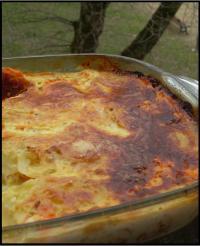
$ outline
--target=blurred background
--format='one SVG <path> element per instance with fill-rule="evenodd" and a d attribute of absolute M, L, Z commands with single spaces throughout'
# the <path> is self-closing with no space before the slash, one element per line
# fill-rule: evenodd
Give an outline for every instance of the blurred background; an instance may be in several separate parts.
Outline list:
<path fill-rule="evenodd" d="M 32 2 L 3 2 L 3 56 L 6 57 L 50 54 L 92 52 L 124 55 L 141 59 L 158 66 L 169 72 L 185 75 L 194 78 L 198 78 L 198 2 L 185 2 L 181 3 L 171 2 L 136 2 L 98 2 L 94 3 L 84 2 L 50 2 L 46 3 Z"/>

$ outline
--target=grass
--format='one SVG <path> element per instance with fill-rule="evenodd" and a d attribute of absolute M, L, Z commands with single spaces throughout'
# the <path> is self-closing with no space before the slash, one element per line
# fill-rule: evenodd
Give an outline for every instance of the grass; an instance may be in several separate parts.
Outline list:
<path fill-rule="evenodd" d="M 145 60 L 169 72 L 179 75 L 186 75 L 193 78 L 198 79 L 198 53 L 196 52 L 191 52 L 192 48 L 185 42 L 183 41 L 181 36 L 177 34 L 173 34 L 173 37 L 167 30 L 166 32 L 160 40 L 158 44 L 154 47 L 151 53 L 146 56 Z"/>
<path fill-rule="evenodd" d="M 78 19 L 80 8 L 80 3 L 54 3 L 56 2 L 48 3 L 9 3 L 3 2 L 3 56 L 6 57 L 28 55 L 66 53 L 70 53 L 69 45 L 73 37 L 73 32 L 72 27 L 57 22 L 49 21 L 30 23 L 24 22 L 23 18 L 29 15 L 29 19 L 33 17 L 42 17 L 38 10 L 41 10 L 55 13 L 60 16 L 73 20 Z M 106 13 L 104 31 L 100 38 L 99 45 L 97 52 L 100 53 L 119 54 L 134 38 L 140 30 L 144 27 L 150 16 L 147 11 L 142 11 L 141 3 L 123 3 L 119 2 L 110 4 Z M 198 78 L 198 57 L 197 52 L 192 52 L 192 46 L 187 42 L 185 37 L 176 31 L 167 30 L 153 49 L 145 58 L 146 61 L 162 68 L 167 71 L 177 74 L 185 75 L 194 78 Z M 36 11 L 31 15 L 26 11 L 27 7 Z M 48 47 L 59 44 L 66 45 L 62 47 Z M 15 22 L 23 22 L 19 24 L 15 24 Z"/>

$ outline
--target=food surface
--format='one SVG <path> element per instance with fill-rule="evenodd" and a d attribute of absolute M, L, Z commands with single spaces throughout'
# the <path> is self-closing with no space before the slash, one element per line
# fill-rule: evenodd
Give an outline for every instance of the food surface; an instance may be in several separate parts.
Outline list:
<path fill-rule="evenodd" d="M 3 169 L 3 226 L 19 224 L 48 219 L 85 212 L 116 205 L 150 196 L 188 184 L 198 179 L 198 130 L 197 123 L 189 110 L 185 110 L 185 104 L 173 96 L 155 79 L 137 72 L 123 71 L 112 65 L 106 63 L 98 69 L 91 69 L 89 64 L 83 64 L 82 71 L 63 73 L 44 72 L 40 73 L 30 73 L 9 68 L 3 68 L 2 137 Z"/>

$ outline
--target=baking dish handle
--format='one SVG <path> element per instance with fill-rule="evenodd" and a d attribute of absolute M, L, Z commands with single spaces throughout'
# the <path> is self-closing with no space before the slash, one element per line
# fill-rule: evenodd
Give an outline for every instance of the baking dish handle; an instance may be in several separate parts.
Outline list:
<path fill-rule="evenodd" d="M 185 76 L 176 76 L 178 80 L 179 83 L 183 86 L 190 91 L 191 94 L 197 98 L 198 98 L 198 93 L 199 85 L 198 81 Z"/>
<path fill-rule="evenodd" d="M 198 97 L 199 83 L 198 81 L 185 76 L 176 76 L 172 74 L 168 73 L 163 73 L 162 78 L 163 76 L 164 82 L 167 82 L 167 84 L 165 85 L 169 86 L 175 90 L 175 91 L 179 93 L 177 94 L 188 95 L 189 92 L 190 97 L 187 96 L 190 102 L 191 98 L 190 99 L 191 95 L 193 97 L 195 101 L 198 101 Z M 180 93 L 180 89 L 181 91 L 183 93 Z"/>

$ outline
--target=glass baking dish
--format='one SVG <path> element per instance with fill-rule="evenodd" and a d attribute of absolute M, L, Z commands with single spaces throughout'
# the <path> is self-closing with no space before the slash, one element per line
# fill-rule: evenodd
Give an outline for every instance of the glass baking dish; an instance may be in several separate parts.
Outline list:
<path fill-rule="evenodd" d="M 4 227 L 2 233 L 3 243 L 142 243 L 160 237 L 176 230 L 184 226 L 194 219 L 198 214 L 198 181 L 153 196 L 123 204 L 90 212 L 86 212 L 70 216 L 42 221 Z M 72 54 L 67 55 L 58 55 L 10 58 L 3 59 L 3 66 L 9 66 L 23 71 L 40 72 L 44 71 L 61 72 L 66 71 L 70 72 L 79 71 L 84 67 L 81 65 L 90 60 L 93 68 L 105 59 L 115 64 L 122 69 L 133 71 L 139 71 L 145 74 L 150 75 L 160 80 L 163 85 L 168 87 L 170 91 L 185 101 L 188 101 L 193 107 L 196 114 L 198 110 L 198 82 L 189 78 L 181 76 L 175 76 L 160 69 L 152 65 L 133 59 L 119 56 L 94 54 Z"/>

